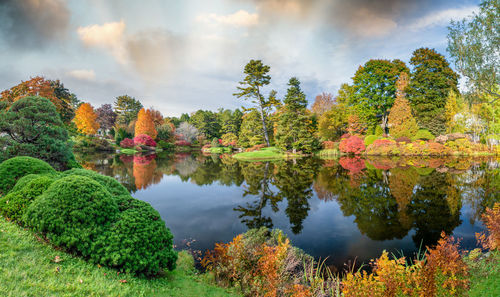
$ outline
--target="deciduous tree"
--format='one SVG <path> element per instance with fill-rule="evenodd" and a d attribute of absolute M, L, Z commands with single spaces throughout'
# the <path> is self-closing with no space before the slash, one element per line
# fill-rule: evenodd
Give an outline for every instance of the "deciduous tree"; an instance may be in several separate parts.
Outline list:
<path fill-rule="evenodd" d="M 97 133 L 97 131 L 100 127 L 97 121 L 97 115 L 94 111 L 93 106 L 89 103 L 82 103 L 76 111 L 74 121 L 78 131 L 86 135 L 93 135 Z"/>
<path fill-rule="evenodd" d="M 150 111 L 143 108 L 139 111 L 137 118 L 137 121 L 135 127 L 135 136 L 139 135 L 144 134 L 148 135 L 154 139 L 156 139 L 157 133 Z"/>
<path fill-rule="evenodd" d="M 311 107 L 311 111 L 319 117 L 329 110 L 334 106 L 335 102 L 335 100 L 332 94 L 323 92 L 323 93 L 316 96 L 313 104 Z"/>
<path fill-rule="evenodd" d="M 499 35 L 500 21 L 500 2 L 497 0 L 486 0 L 481 2 L 479 12 L 471 19 L 466 19 L 456 22 L 452 21 L 449 28 L 448 41 L 448 50 L 459 72 L 467 79 L 467 83 L 470 88 L 478 94 L 485 93 L 492 96 L 490 102 L 497 101 L 500 97 L 499 87 L 500 83 L 500 39 Z"/>
<path fill-rule="evenodd" d="M 105 129 L 103 130 L 108 131 L 112 129 L 115 124 L 116 119 L 117 115 L 116 114 L 113 110 L 111 104 L 104 104 L 96 110 L 97 117 L 97 121 L 99 124 L 101 129 Z"/>
<path fill-rule="evenodd" d="M 447 98 L 450 91 L 458 92 L 457 83 L 458 85 L 458 76 L 450 67 L 444 56 L 438 53 L 433 49 L 425 48 L 415 50 L 410 62 L 413 67 L 410 77 L 410 83 L 408 88 L 409 100 L 413 111 L 420 127 L 431 131 L 435 136 L 444 133 L 446 129 L 446 122 L 444 110 Z"/>
<path fill-rule="evenodd" d="M 335 140 L 339 138 L 346 132 L 347 126 L 347 109 L 345 105 L 341 104 L 336 104 L 331 107 L 331 109 L 321 115 L 319 119 L 318 131 L 320 137 L 326 140 Z"/>

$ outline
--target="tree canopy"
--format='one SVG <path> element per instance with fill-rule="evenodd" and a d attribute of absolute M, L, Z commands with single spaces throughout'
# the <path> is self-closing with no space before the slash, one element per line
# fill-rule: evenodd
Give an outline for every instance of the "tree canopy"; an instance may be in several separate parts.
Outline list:
<path fill-rule="evenodd" d="M 117 116 L 117 123 L 126 127 L 134 120 L 137 118 L 137 113 L 144 107 L 139 101 L 134 98 L 127 95 L 123 95 L 117 97 L 114 103 L 114 109 Z"/>

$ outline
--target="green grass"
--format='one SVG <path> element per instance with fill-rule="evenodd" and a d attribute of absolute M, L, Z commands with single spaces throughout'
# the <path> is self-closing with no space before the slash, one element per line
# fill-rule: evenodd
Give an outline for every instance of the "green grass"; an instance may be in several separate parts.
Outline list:
<path fill-rule="evenodd" d="M 465 257 L 466 263 L 469 265 L 471 274 L 470 279 L 471 282 L 469 294 L 470 297 L 495 297 L 500 296 L 500 251 L 497 250 L 490 253 L 488 257 L 487 257 L 474 251 L 471 252 L 468 257 Z"/>
<path fill-rule="evenodd" d="M 120 148 L 120 153 L 123 154 L 132 155 L 138 152 L 138 151 L 134 149 L 124 148 Z"/>
<path fill-rule="evenodd" d="M 268 147 L 266 148 L 262 148 L 262 149 L 258 151 L 248 152 L 244 152 L 233 155 L 233 157 L 239 160 L 248 161 L 259 161 L 278 160 L 285 159 L 292 156 L 290 154 L 286 154 L 280 151 L 278 148 L 274 147 Z"/>
<path fill-rule="evenodd" d="M 118 274 L 116 270 L 97 266 L 81 259 L 57 250 L 35 237 L 31 231 L 24 230 L 19 226 L 0 217 L 0 296 L 122 296 L 237 296 L 236 294 L 210 284 L 210 274 L 197 274 L 194 268 L 194 259 L 186 252 L 180 252 L 176 270 L 166 273 L 160 277 L 152 279 L 141 278 L 128 274 Z M 56 256 L 60 257 L 61 262 L 55 263 Z"/>
<path fill-rule="evenodd" d="M 232 152 L 232 148 L 226 147 L 212 147 L 208 149 L 208 153 L 209 152 L 213 154 L 231 153 Z"/>

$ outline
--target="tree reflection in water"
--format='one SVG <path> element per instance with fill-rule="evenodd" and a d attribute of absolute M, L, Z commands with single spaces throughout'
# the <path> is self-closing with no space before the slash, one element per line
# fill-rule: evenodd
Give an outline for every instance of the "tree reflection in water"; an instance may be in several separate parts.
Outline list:
<path fill-rule="evenodd" d="M 489 159 L 421 158 L 406 159 L 372 158 L 368 159 L 343 157 L 338 160 L 323 160 L 308 158 L 287 161 L 250 163 L 240 162 L 229 156 L 191 154 L 153 155 L 144 156 L 114 156 L 77 155 L 78 160 L 85 167 L 116 178 L 132 192 L 145 189 L 160 182 L 164 175 L 176 175 L 183 181 L 202 186 L 215 184 L 242 188 L 242 202 L 232 209 L 238 213 L 240 221 L 249 228 L 274 227 L 271 213 L 283 212 L 288 219 L 291 231 L 295 234 L 302 233 L 304 220 L 309 216 L 313 195 L 327 203 L 334 201 L 338 203 L 344 216 L 352 216 L 360 232 L 373 240 L 379 241 L 404 238 L 413 229 L 412 238 L 416 246 L 435 244 L 442 230 L 449 234 L 461 223 L 460 216 L 463 203 L 469 205 L 473 214 L 471 223 L 479 218 L 485 208 L 500 200 L 500 175 L 497 161 Z"/>

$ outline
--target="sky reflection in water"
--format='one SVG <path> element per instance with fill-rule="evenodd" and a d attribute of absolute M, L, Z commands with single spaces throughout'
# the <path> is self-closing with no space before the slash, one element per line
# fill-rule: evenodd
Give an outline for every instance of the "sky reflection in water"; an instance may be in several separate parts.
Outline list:
<path fill-rule="evenodd" d="M 379 255 L 384 249 L 394 253 L 402 251 L 409 257 L 422 246 L 435 244 L 442 229 L 464 239 L 461 244 L 468 249 L 475 246 L 475 233 L 484 230 L 478 219 L 485 207 L 500 199 L 500 171 L 497 159 L 438 159 L 434 158 L 393 160 L 386 158 L 363 159 L 359 158 L 344 158 L 326 161 L 312 158 L 286 162 L 262 163 L 239 162 L 227 156 L 205 156 L 197 154 L 178 154 L 161 156 L 107 156 L 93 155 L 77 156 L 85 167 L 116 178 L 128 188 L 136 198 L 149 202 L 159 212 L 174 235 L 174 242 L 180 248 L 185 248 L 188 241 L 195 240 L 189 247 L 203 251 L 212 248 L 215 242 L 226 242 L 249 228 L 264 226 L 283 229 L 294 244 L 317 258 L 328 258 L 328 263 L 340 267 L 348 261 L 366 262 Z"/>

